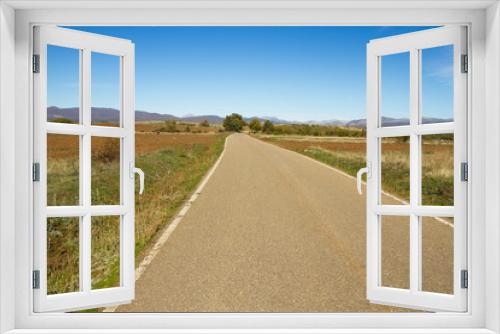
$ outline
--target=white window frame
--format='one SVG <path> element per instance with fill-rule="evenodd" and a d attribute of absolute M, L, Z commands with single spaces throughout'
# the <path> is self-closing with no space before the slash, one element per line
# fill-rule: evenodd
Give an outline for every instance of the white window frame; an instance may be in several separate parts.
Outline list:
<path fill-rule="evenodd" d="M 428 310 L 445 310 L 461 312 L 467 310 L 467 290 L 461 287 L 461 271 L 467 269 L 467 182 L 461 179 L 461 163 L 467 163 L 467 90 L 469 73 L 462 73 L 462 56 L 467 54 L 467 28 L 463 26 L 448 26 L 372 40 L 367 47 L 367 164 L 369 169 L 367 185 L 367 294 L 371 302 Z M 421 104 L 422 70 L 422 50 L 447 45 L 453 45 L 453 122 L 422 124 Z M 448 294 L 422 291 L 422 238 L 421 217 L 453 217 L 453 294 Z M 421 165 L 422 161 L 421 148 L 421 136 L 430 134 L 454 134 L 454 160 L 453 164 L 454 178 L 454 206 L 433 206 L 421 204 Z M 409 58 L 409 125 L 387 127 L 382 125 L 381 94 L 382 83 L 381 76 L 383 72 L 382 57 L 401 53 L 406 52 Z M 391 216 L 400 216 L 409 225 L 409 289 L 404 289 L 382 286 L 382 219 Z M 400 137 L 409 136 L 410 168 L 409 172 L 410 200 L 408 204 L 394 205 L 387 205 L 382 202 L 381 142 L 382 138 Z"/>
<path fill-rule="evenodd" d="M 135 229 L 134 222 L 135 210 L 134 191 L 135 129 L 134 99 L 135 95 L 134 76 L 134 47 L 131 41 L 57 27 L 37 26 L 34 30 L 34 53 L 39 56 L 39 70 L 33 78 L 34 161 L 39 164 L 39 182 L 34 182 L 33 201 L 34 210 L 33 239 L 34 251 L 33 268 L 39 272 L 39 288 L 34 289 L 34 312 L 88 309 L 108 305 L 128 303 L 134 299 L 135 275 Z M 79 53 L 80 82 L 79 124 L 73 124 L 47 122 L 47 85 L 48 61 L 47 45 L 71 48 Z M 47 295 L 47 221 L 48 217 L 70 217 L 79 219 L 79 291 Z M 47 134 L 59 134 L 79 136 L 79 204 L 68 206 L 47 206 Z M 119 127 L 91 125 L 91 73 L 93 52 L 114 56 L 119 59 L 119 78 L 120 106 Z M 92 289 L 91 254 L 92 216 L 114 216 L 119 218 L 119 236 L 120 282 L 119 286 L 102 289 Z M 119 203 L 112 205 L 91 205 L 91 171 L 92 157 L 91 138 L 105 137 L 118 139 L 120 147 Z"/>
<path fill-rule="evenodd" d="M 500 12 L 496 1 L 420 1 L 416 0 L 398 1 L 256 1 L 234 0 L 230 3 L 223 1 L 126 1 L 44 1 L 8 0 L 0 3 L 0 185 L 0 332 L 31 333 L 45 332 L 49 329 L 61 329 L 66 333 L 110 333 L 112 328 L 129 329 L 128 333 L 150 332 L 154 328 L 173 333 L 177 329 L 192 332 L 322 332 L 376 332 L 421 333 L 496 333 L 500 332 L 500 216 L 499 148 L 500 72 Z M 30 61 L 32 26 L 36 24 L 125 25 L 422 25 L 467 24 L 470 28 L 471 88 L 469 92 L 468 147 L 470 168 L 469 205 L 468 257 L 471 261 L 468 306 L 468 313 L 404 314 L 111 314 L 36 314 L 32 312 L 31 268 L 32 240 L 32 211 L 31 177 L 33 123 L 32 114 Z M 15 196 L 10 195 L 15 188 Z"/>

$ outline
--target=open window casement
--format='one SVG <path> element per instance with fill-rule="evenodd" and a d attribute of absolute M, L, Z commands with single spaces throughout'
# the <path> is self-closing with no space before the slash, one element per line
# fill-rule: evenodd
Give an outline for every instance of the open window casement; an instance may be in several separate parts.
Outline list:
<path fill-rule="evenodd" d="M 54 311 L 70 311 L 126 303 L 134 299 L 134 174 L 137 170 L 134 165 L 134 46 L 131 41 L 61 28 L 40 26 L 34 29 L 33 69 L 34 95 L 34 240 L 33 287 L 35 312 Z M 79 82 L 64 84 L 77 86 L 76 119 L 72 122 L 56 122 L 48 118 L 49 71 L 63 71 L 57 64 L 57 58 L 50 60 L 52 68 L 48 67 L 49 57 L 55 57 L 49 50 L 56 48 L 75 54 L 75 72 Z M 77 197 L 74 203 L 57 203 L 47 196 L 52 179 L 48 180 L 48 169 L 58 165 L 48 166 L 48 136 L 59 136 L 60 140 L 72 140 L 76 143 Z M 113 226 L 118 233 L 119 263 L 102 261 L 109 266 L 119 267 L 119 282 L 111 287 L 99 288 L 93 285 L 92 264 L 93 224 L 96 217 L 107 217 L 118 225 Z M 117 88 L 119 120 L 114 126 L 94 122 L 92 114 L 91 92 L 97 92 L 103 87 L 91 87 L 94 83 L 91 79 L 93 55 L 107 56 L 116 58 Z M 119 177 L 116 182 L 118 189 L 116 203 L 100 203 L 94 199 L 94 187 L 98 186 L 92 180 L 93 140 L 114 140 L 117 144 Z M 67 240 L 70 249 L 76 249 L 76 288 L 52 287 L 48 282 L 49 268 L 56 260 L 49 257 L 49 239 L 56 233 L 62 234 L 49 225 L 55 223 L 63 230 L 68 230 L 68 224 L 75 224 L 74 233 L 75 241 Z M 111 63 L 102 62 L 95 70 L 104 72 Z"/>
<path fill-rule="evenodd" d="M 467 90 L 467 60 L 466 27 L 447 26 L 370 41 L 367 48 L 367 169 L 367 242 L 367 298 L 374 303 L 435 311 L 467 311 L 467 217 L 466 212 L 467 190 L 467 145 L 466 138 Z M 424 174 L 422 162 L 425 154 L 424 140 L 446 136 L 453 139 L 453 153 L 450 159 L 453 166 L 450 178 L 453 182 L 451 205 L 439 205 L 427 203 L 422 191 Z M 409 156 L 409 198 L 399 198 L 383 191 L 383 154 L 387 143 L 406 143 Z M 449 288 L 442 291 L 432 288 L 442 283 L 437 272 L 445 269 L 441 266 L 432 266 L 427 262 L 447 256 L 439 253 L 439 244 L 432 250 L 428 248 L 425 230 L 429 226 L 450 235 Z M 430 76 L 437 80 L 448 74 L 449 96 L 437 96 L 433 103 L 448 98 L 452 119 L 436 120 L 428 117 L 427 95 L 438 93 L 426 82 Z M 391 89 L 397 92 L 406 89 L 408 116 L 396 124 L 387 122 L 388 105 L 404 106 L 391 100 L 402 98 L 390 94 Z M 433 52 L 439 54 L 440 49 L 450 60 L 438 63 L 438 71 L 429 74 L 427 55 Z M 398 70 L 392 72 L 398 78 L 389 80 L 383 75 L 391 72 L 390 61 L 392 56 L 399 64 Z M 400 249 L 389 251 L 383 247 L 391 243 L 398 243 Z M 398 277 L 407 277 L 390 280 L 391 270 L 400 272 Z M 385 236 L 386 224 L 392 223 L 392 234 Z M 438 280 L 431 284 L 427 281 L 435 274 Z M 397 266 L 391 268 L 391 262 Z"/>

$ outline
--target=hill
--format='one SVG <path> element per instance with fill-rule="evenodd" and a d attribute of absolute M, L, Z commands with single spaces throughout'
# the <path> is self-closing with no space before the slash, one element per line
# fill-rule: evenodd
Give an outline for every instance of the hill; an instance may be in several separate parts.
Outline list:
<path fill-rule="evenodd" d="M 176 120 L 181 122 L 198 123 L 206 120 L 211 124 L 222 124 L 224 118 L 216 115 L 191 115 L 183 117 L 179 117 L 169 114 L 152 113 L 144 111 L 136 111 L 136 121 L 157 121 Z M 243 119 L 248 122 L 255 118 L 259 119 L 262 122 L 269 120 L 275 124 L 299 124 L 322 125 L 344 126 L 349 127 L 362 128 L 366 128 L 366 119 L 359 119 L 347 121 L 334 119 L 321 121 L 295 122 L 277 118 L 264 116 L 265 117 L 248 117 Z M 69 108 L 61 108 L 53 106 L 47 108 L 48 119 L 64 118 L 77 122 L 79 117 L 79 111 L 77 107 Z M 92 107 L 92 120 L 98 122 L 117 122 L 119 119 L 119 113 L 117 109 L 110 108 Z M 395 126 L 408 124 L 408 119 L 402 118 L 398 118 L 382 117 L 382 123 L 386 126 Z M 452 121 L 451 119 L 429 118 L 423 117 L 423 123 L 439 123 Z"/>

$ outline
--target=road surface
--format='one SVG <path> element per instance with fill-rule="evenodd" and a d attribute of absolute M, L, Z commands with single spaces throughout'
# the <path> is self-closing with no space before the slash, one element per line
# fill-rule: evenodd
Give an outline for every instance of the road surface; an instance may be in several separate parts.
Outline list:
<path fill-rule="evenodd" d="M 298 154 L 261 141 L 244 134 L 229 136 L 224 157 L 198 198 L 136 284 L 136 299 L 132 304 L 120 306 L 116 312 L 375 312 L 402 311 L 396 308 L 371 304 L 366 300 L 365 281 L 365 246 L 366 240 L 365 197 L 357 194 L 354 180 Z M 384 219 L 383 232 L 383 284 L 405 287 L 408 283 L 408 221 L 401 217 Z M 451 256 L 449 242 L 454 228 L 433 221 L 427 225 L 427 238 L 430 234 L 433 241 L 422 241 L 429 253 L 440 252 L 440 262 L 427 255 L 424 265 L 425 271 L 434 273 L 425 275 L 427 285 L 447 290 L 449 280 L 441 263 Z"/>

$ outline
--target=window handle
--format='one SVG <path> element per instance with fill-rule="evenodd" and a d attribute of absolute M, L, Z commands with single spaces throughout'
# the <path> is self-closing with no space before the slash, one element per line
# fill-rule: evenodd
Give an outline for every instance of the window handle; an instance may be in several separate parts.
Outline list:
<path fill-rule="evenodd" d="M 142 195 L 144 191 L 144 177 L 145 175 L 143 171 L 139 168 L 134 168 L 134 173 L 137 173 L 139 176 L 139 183 L 140 185 L 139 194 Z"/>
<path fill-rule="evenodd" d="M 133 179 L 136 173 L 137 174 L 139 175 L 139 193 L 141 196 L 144 192 L 144 179 L 145 175 L 143 171 L 139 168 L 136 168 L 132 162 L 130 164 L 130 177 Z"/>
<path fill-rule="evenodd" d="M 370 163 L 368 163 L 367 166 L 358 170 L 356 179 L 357 183 L 357 190 L 360 195 L 362 195 L 362 175 L 366 173 L 368 179 L 370 176 Z"/>

